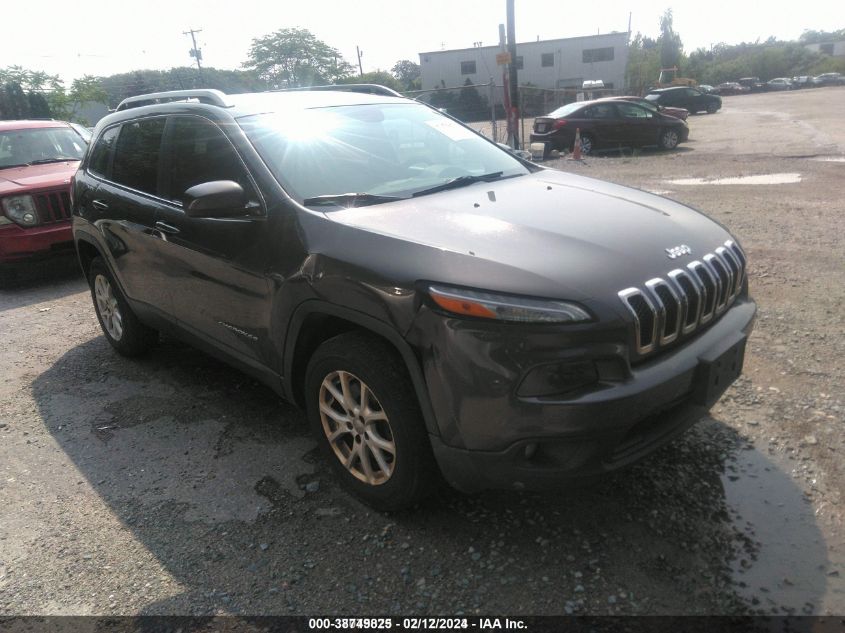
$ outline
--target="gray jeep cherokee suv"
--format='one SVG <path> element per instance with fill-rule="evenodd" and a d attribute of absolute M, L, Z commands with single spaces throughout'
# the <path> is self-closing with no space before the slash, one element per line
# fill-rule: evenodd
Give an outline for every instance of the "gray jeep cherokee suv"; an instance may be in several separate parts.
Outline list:
<path fill-rule="evenodd" d="M 646 455 L 699 419 L 739 374 L 756 307 L 748 295 L 745 253 L 726 228 L 687 206 L 634 189 L 539 167 L 514 156 L 443 113 L 377 88 L 368 94 L 339 90 L 230 95 L 204 89 L 129 98 L 99 124 L 73 184 L 75 242 L 105 337 L 123 355 L 144 353 L 164 330 L 225 359 L 305 409 L 330 463 L 345 487 L 379 509 L 394 510 L 418 501 L 441 476 L 458 489 L 555 487 L 574 477 L 610 471 Z"/>

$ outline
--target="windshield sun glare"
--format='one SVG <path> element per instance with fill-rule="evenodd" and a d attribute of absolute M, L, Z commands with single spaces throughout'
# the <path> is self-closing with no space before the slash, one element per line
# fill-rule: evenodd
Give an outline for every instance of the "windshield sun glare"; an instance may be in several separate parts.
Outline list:
<path fill-rule="evenodd" d="M 371 205 L 432 190 L 457 179 L 468 184 L 488 174 L 510 177 L 527 174 L 529 170 L 518 160 L 466 127 L 430 108 L 416 104 L 377 103 L 280 112 L 242 117 L 238 122 L 282 186 L 298 201 L 350 194 L 367 194 Z"/>

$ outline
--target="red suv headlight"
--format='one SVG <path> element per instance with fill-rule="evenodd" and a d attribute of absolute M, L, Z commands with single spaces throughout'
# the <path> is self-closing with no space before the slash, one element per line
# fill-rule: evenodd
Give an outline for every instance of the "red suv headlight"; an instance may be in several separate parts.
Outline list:
<path fill-rule="evenodd" d="M 2 206 L 5 216 L 17 224 L 26 227 L 38 225 L 39 220 L 34 200 L 32 196 L 26 195 L 13 196 L 2 199 Z"/>

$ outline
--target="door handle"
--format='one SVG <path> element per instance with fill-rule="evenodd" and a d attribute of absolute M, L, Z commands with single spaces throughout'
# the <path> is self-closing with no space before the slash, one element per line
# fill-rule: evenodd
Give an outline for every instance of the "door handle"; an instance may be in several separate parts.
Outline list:
<path fill-rule="evenodd" d="M 155 228 L 159 231 L 166 233 L 173 234 L 177 234 L 181 231 L 178 228 L 160 221 L 155 222 Z"/>
<path fill-rule="evenodd" d="M 98 199 L 94 199 L 91 203 L 94 208 L 98 210 L 102 210 L 103 211 L 108 209 L 109 208 L 107 203 L 103 201 Z"/>

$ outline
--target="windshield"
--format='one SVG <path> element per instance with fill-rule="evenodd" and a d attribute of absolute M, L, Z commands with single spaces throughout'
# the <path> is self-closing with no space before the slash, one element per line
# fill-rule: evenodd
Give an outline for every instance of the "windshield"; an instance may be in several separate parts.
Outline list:
<path fill-rule="evenodd" d="M 319 197 L 353 193 L 371 194 L 370 203 L 385 202 L 392 197 L 407 197 L 463 177 L 476 177 L 501 172 L 501 178 L 529 174 L 528 169 L 515 158 L 456 122 L 425 106 L 413 104 L 365 104 L 280 112 L 242 117 L 238 122 L 277 179 L 293 197 L 301 201 Z M 381 200 L 372 196 L 385 196 Z"/>
<path fill-rule="evenodd" d="M 572 113 L 577 110 L 584 105 L 583 102 L 573 102 L 560 107 L 552 112 L 547 116 L 557 118 L 568 116 Z"/>
<path fill-rule="evenodd" d="M 86 143 L 80 135 L 68 127 L 36 128 L 0 131 L 0 169 L 15 166 L 23 166 L 38 163 L 58 162 L 66 160 L 80 160 L 86 148 Z"/>

